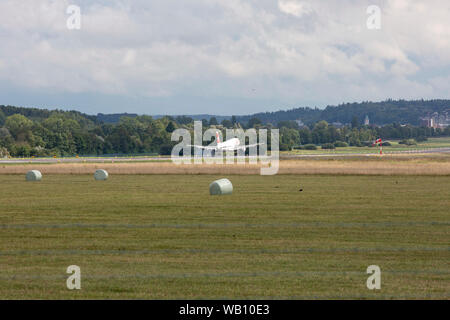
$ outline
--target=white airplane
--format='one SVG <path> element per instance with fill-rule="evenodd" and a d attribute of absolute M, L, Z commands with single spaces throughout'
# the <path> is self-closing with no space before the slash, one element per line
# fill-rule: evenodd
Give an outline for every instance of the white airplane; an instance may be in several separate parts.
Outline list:
<path fill-rule="evenodd" d="M 215 146 L 207 146 L 193 145 L 189 145 L 189 146 L 198 148 L 206 150 L 221 151 L 235 151 L 240 150 L 244 151 L 248 148 L 253 147 L 260 145 L 262 145 L 265 143 L 259 143 L 248 145 L 240 145 L 240 141 L 238 138 L 234 138 L 224 141 L 226 142 L 221 142 L 219 132 L 216 132 L 216 139 L 217 145 Z"/>

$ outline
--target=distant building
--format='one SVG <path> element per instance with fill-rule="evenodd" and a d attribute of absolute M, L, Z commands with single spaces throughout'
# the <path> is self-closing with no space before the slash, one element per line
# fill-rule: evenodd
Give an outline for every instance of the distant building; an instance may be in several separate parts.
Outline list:
<path fill-rule="evenodd" d="M 441 128 L 444 128 L 450 126 L 450 118 L 448 112 L 444 112 L 439 115 L 437 119 L 437 126 Z"/>
<path fill-rule="evenodd" d="M 365 116 L 364 125 L 369 126 L 370 125 L 370 121 L 368 115 Z"/>
<path fill-rule="evenodd" d="M 433 128 L 434 126 L 434 119 L 429 117 L 424 117 L 426 118 L 421 118 L 420 121 L 420 126 L 425 127 Z"/>
<path fill-rule="evenodd" d="M 426 117 L 420 118 L 420 125 L 423 126 L 431 128 L 445 128 L 449 126 L 450 126 L 450 118 L 448 112 L 444 112 L 440 114 L 436 112 L 431 115 Z"/>

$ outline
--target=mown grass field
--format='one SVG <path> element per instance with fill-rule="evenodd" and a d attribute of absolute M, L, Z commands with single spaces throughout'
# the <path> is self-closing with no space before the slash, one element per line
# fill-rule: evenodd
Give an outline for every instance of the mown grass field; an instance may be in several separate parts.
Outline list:
<path fill-rule="evenodd" d="M 415 145 L 408 146 L 403 144 L 399 144 L 400 140 L 388 140 L 392 146 L 383 146 L 383 153 L 388 154 L 391 152 L 412 152 L 416 150 L 423 150 L 435 148 L 446 148 L 450 147 L 450 137 L 440 137 L 438 138 L 428 138 L 428 140 L 423 142 L 419 142 Z M 379 146 L 371 147 L 361 147 L 350 146 L 346 147 L 340 147 L 332 150 L 328 149 L 321 149 L 319 146 L 317 150 L 294 150 L 281 153 L 283 154 L 298 154 L 302 155 L 319 154 L 379 154 L 380 150 Z"/>
<path fill-rule="evenodd" d="M 45 175 L 41 183 L 26 182 L 23 175 L 0 175 L 0 299 L 37 299 L 124 298 L 163 299 L 266 298 L 270 299 L 337 298 L 419 298 L 450 299 L 450 178 L 446 176 L 350 176 L 325 175 L 227 176 L 234 184 L 234 195 L 221 197 L 210 197 L 208 191 L 208 183 L 223 176 L 209 175 L 112 175 L 107 182 L 94 181 L 92 175 Z M 66 268 L 70 265 L 81 266 L 82 290 L 69 291 L 66 287 Z M 382 289 L 377 291 L 368 290 L 366 269 L 370 265 L 379 265 L 382 272 Z"/>
<path fill-rule="evenodd" d="M 311 175 L 323 174 L 344 175 L 409 175 L 450 176 L 450 153 L 432 154 L 371 156 L 333 157 L 299 158 L 283 159 L 279 161 L 278 174 Z M 0 164 L 0 174 L 23 174 L 32 169 L 41 171 L 45 175 L 61 174 L 72 175 L 92 174 L 97 169 L 104 169 L 113 175 L 196 175 L 200 174 L 213 175 L 260 175 L 262 167 L 269 167 L 261 163 L 240 163 L 227 164 L 224 159 L 222 164 L 209 164 L 205 163 L 195 164 L 179 164 L 160 162 L 92 163 L 45 163 Z"/>

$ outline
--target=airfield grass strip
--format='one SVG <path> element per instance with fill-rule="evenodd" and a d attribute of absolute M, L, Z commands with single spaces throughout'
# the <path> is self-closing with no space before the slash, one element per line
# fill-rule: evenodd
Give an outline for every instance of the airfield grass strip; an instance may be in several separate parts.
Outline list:
<path fill-rule="evenodd" d="M 189 229 L 206 229 L 210 228 L 214 229 L 227 228 L 291 228 L 314 227 L 325 227 L 323 228 L 334 227 L 345 228 L 378 227 L 382 228 L 387 227 L 401 227 L 424 226 L 450 226 L 450 222 L 426 221 L 422 222 L 370 222 L 338 223 L 316 222 L 292 223 L 270 223 L 262 224 L 240 223 L 206 224 L 202 223 L 196 224 L 143 224 L 139 225 L 135 224 L 80 224 L 76 223 L 72 224 L 0 224 L 0 229 L 85 229 L 156 229 L 160 228 Z"/>
<path fill-rule="evenodd" d="M 11 166 L 0 166 L 0 174 L 24 174 L 32 167 L 45 175 L 50 174 L 69 174 L 74 175 L 91 174 L 98 169 L 104 169 L 113 175 L 133 175 L 137 174 L 162 175 L 172 174 L 195 175 L 227 174 L 232 175 L 259 175 L 262 165 L 258 164 L 206 164 L 178 165 L 171 163 L 150 163 L 86 163 L 36 164 L 27 164 Z M 319 174 L 350 175 L 417 175 L 446 176 L 450 175 L 450 161 L 418 160 L 412 159 L 408 161 L 395 161 L 395 159 L 386 158 L 382 160 L 351 161 L 333 160 L 292 160 L 280 161 L 278 174 L 282 175 Z"/>
<path fill-rule="evenodd" d="M 308 271 L 286 272 L 280 272 L 237 272 L 215 273 L 188 273 L 166 274 L 138 274 L 128 275 L 124 274 L 108 275 L 94 275 L 90 274 L 86 275 L 83 274 L 83 279 L 88 280 L 109 280 L 116 279 L 120 280 L 133 279 L 159 279 L 182 278 L 217 278 L 228 277 L 232 278 L 251 277 L 313 277 L 317 276 L 324 277 L 347 276 L 360 276 L 367 277 L 367 273 L 362 271 Z M 0 280 L 52 280 L 67 279 L 67 275 L 35 275 L 25 274 L 23 275 L 12 275 L 10 276 L 0 275 Z M 402 274 L 419 275 L 445 275 L 450 274 L 450 271 L 446 270 L 406 270 L 402 271 L 398 270 L 383 270 L 383 274 L 404 275 Z"/>
<path fill-rule="evenodd" d="M 449 223 L 450 179 L 445 176 L 306 176 L 284 175 L 265 177 L 257 175 L 229 176 L 235 189 L 232 195 L 225 197 L 210 197 L 208 183 L 224 176 L 111 175 L 108 181 L 99 183 L 91 176 L 45 175 L 41 183 L 27 183 L 22 175 L 0 175 L 0 256 L 1 266 L 0 299 L 196 299 L 217 297 L 240 298 L 314 297 L 326 299 L 335 296 L 367 299 L 387 296 L 391 299 L 448 297 L 450 293 L 449 280 L 450 232 Z M 371 296 L 366 286 L 367 274 L 363 273 L 369 265 L 379 265 L 382 271 L 382 290 Z M 80 265 L 82 277 L 94 276 L 87 281 L 82 280 L 82 289 L 77 292 L 66 289 L 67 265 Z M 357 271 L 361 273 L 314 275 L 313 271 Z M 54 276 L 62 276 L 55 281 L 20 277 Z"/>

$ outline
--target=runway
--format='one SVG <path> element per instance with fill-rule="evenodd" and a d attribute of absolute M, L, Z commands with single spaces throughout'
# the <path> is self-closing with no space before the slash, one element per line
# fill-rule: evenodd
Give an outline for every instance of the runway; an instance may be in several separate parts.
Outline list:
<path fill-rule="evenodd" d="M 71 157 L 45 158 L 16 158 L 0 159 L 0 164 L 15 164 L 38 163 L 91 163 L 114 162 L 134 162 L 161 161 L 171 161 L 171 157 L 141 157 L 135 156 L 137 157 L 81 157 L 77 158 Z"/>

